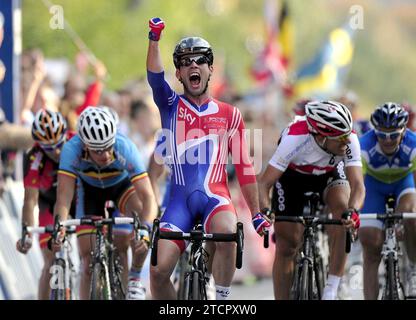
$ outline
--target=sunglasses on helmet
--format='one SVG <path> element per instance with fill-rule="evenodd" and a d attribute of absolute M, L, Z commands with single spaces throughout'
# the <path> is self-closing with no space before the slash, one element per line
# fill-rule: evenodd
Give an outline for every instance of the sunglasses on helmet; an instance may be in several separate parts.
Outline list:
<path fill-rule="evenodd" d="M 202 55 L 197 55 L 199 56 L 185 57 L 181 59 L 180 58 L 179 65 L 182 66 L 188 67 L 189 66 L 194 62 L 198 65 L 202 65 L 203 64 L 208 63 L 208 59 L 206 56 Z"/>
<path fill-rule="evenodd" d="M 395 140 L 399 138 L 401 135 L 403 131 L 403 129 L 397 131 L 389 132 L 380 131 L 375 129 L 375 133 L 377 137 L 383 140 L 385 140 L 388 138 L 391 140 Z"/>

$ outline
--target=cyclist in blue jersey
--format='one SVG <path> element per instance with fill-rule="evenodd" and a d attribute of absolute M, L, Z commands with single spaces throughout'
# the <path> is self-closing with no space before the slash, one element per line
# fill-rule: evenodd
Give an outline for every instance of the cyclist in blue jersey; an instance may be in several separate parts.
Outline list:
<path fill-rule="evenodd" d="M 76 214 L 77 218 L 87 215 L 103 216 L 104 212 L 105 202 L 109 200 L 114 202 L 122 214 L 130 215 L 133 210 L 139 213 L 140 220 L 149 223 L 156 217 L 156 204 L 151 184 L 137 148 L 128 138 L 116 132 L 116 122 L 114 117 L 107 109 L 96 107 L 88 107 L 80 116 L 78 123 L 78 132 L 63 149 L 58 174 L 57 199 L 53 215 L 58 215 L 62 221 L 67 219 L 70 202 L 76 188 L 77 191 Z M 140 281 L 140 272 L 147 254 L 148 248 L 144 241 L 137 242 L 132 240 L 133 257 L 132 266 L 128 275 L 128 299 L 141 300 L 145 299 L 145 290 Z M 78 239 L 79 248 L 82 264 L 82 272 L 80 294 L 81 299 L 87 299 L 89 294 L 90 280 L 90 266 L 91 238 L 80 235 Z M 127 251 L 131 234 L 125 235 L 115 235 L 115 244 L 118 248 L 125 270 L 127 270 Z M 94 230 L 89 229 L 80 233 L 89 234 Z M 127 281 L 127 272 L 123 278 Z M 59 243 L 54 248 L 59 248 Z"/>
<path fill-rule="evenodd" d="M 396 212 L 416 212 L 416 194 L 414 178 L 416 167 L 416 134 L 405 128 L 409 118 L 408 112 L 398 103 L 388 102 L 377 107 L 371 116 L 371 122 L 375 128 L 360 138 L 362 153 L 363 170 L 365 177 L 366 195 L 362 213 L 385 213 L 385 199 L 387 195 L 394 194 L 396 201 Z M 358 234 L 363 248 L 364 272 L 364 299 L 377 299 L 379 291 L 378 270 L 381 259 L 381 252 L 384 238 L 382 230 L 382 222 L 378 220 L 363 220 Z M 416 296 L 416 222 L 413 218 L 404 222 L 404 235 L 405 245 L 409 260 L 408 288 L 407 289 L 408 295 Z"/>
<path fill-rule="evenodd" d="M 235 107 L 212 98 L 209 93 L 209 81 L 213 71 L 213 52 L 209 42 L 199 37 L 188 37 L 181 40 L 175 48 L 173 57 L 177 78 L 183 85 L 184 95 L 178 95 L 165 80 L 158 42 L 165 23 L 159 18 L 154 18 L 149 21 L 150 30 L 147 60 L 148 81 L 152 89 L 154 100 L 160 111 L 162 126 L 166 137 L 165 145 L 160 148 L 166 148 L 166 160 L 171 169 L 171 183 L 168 205 L 161 219 L 160 230 L 189 232 L 198 219 L 202 222 L 205 232 L 212 233 L 235 233 L 237 218 L 228 187 L 226 165 L 229 153 L 231 154 L 242 192 L 253 217 L 252 221 L 257 232 L 261 234 L 270 224 L 259 211 L 257 182 L 253 167 L 248 156 L 247 147 L 244 133 L 244 123 L 240 111 Z M 155 299 L 174 299 L 176 294 L 170 278 L 176 263 L 186 247 L 185 241 L 160 240 L 158 251 L 158 265 L 150 269 L 151 278 L 150 282 L 152 294 Z M 235 243 L 225 243 L 217 242 L 215 246 L 212 270 L 216 285 L 216 299 L 225 299 L 229 296 L 231 283 L 235 270 Z"/>

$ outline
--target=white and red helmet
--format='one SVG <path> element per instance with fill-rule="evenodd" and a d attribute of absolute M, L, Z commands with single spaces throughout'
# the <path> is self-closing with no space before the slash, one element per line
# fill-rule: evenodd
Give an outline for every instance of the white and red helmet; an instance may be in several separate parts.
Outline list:
<path fill-rule="evenodd" d="M 351 133 L 353 125 L 352 117 L 350 112 L 346 106 L 338 102 L 332 101 L 313 101 L 306 104 L 305 108 L 306 118 L 310 132 L 319 134 L 326 137 L 336 137 L 349 134 Z"/>

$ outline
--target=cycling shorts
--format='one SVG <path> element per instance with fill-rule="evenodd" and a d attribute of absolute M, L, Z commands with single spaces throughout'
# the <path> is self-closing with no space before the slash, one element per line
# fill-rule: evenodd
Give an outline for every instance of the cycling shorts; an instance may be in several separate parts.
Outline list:
<path fill-rule="evenodd" d="M 328 189 L 334 186 L 342 185 L 349 186 L 348 181 L 344 172 L 344 163 L 340 162 L 336 168 L 332 171 L 321 175 L 311 175 L 300 173 L 291 169 L 287 169 L 279 180 L 275 184 L 273 188 L 272 201 L 272 210 L 276 215 L 295 216 L 303 215 L 304 208 L 307 203 L 304 193 L 309 192 L 315 192 L 320 194 L 320 201 L 324 203 L 325 196 Z"/>
<path fill-rule="evenodd" d="M 106 201 L 113 201 L 119 210 L 116 210 L 114 216 L 121 216 L 120 211 L 125 212 L 125 207 L 130 196 L 134 194 L 135 190 L 129 178 L 127 177 L 119 183 L 110 187 L 104 188 L 98 188 L 90 185 L 79 178 L 77 180 L 77 194 L 76 217 L 78 219 L 87 215 L 90 216 L 104 216 L 105 205 Z M 113 230 L 114 234 L 131 234 L 133 226 L 130 224 L 125 224 L 123 225 L 114 225 Z M 94 232 L 95 227 L 87 226 L 79 226 L 77 229 L 77 234 L 78 236 Z"/>
<path fill-rule="evenodd" d="M 364 180 L 366 191 L 364 205 L 361 211 L 361 214 L 370 213 L 385 213 L 385 199 L 389 194 L 393 194 L 396 199 L 396 207 L 402 195 L 409 193 L 416 193 L 414 178 L 412 172 L 404 178 L 391 184 L 384 183 L 369 175 L 365 175 Z M 379 229 L 383 229 L 383 222 L 379 220 L 362 220 L 361 223 L 360 228 L 367 227 L 374 227 Z"/>
<path fill-rule="evenodd" d="M 160 229 L 166 231 L 173 231 L 190 232 L 198 220 L 202 222 L 205 232 L 209 233 L 210 225 L 212 219 L 216 213 L 223 211 L 228 211 L 235 215 L 237 214 L 232 203 L 229 191 L 226 185 L 216 185 L 214 193 L 209 194 L 202 189 L 197 189 L 191 192 L 186 191 L 185 187 L 176 186 L 171 188 L 171 192 L 169 196 L 169 203 L 161 218 Z M 172 240 L 177 244 L 182 253 L 185 250 L 188 243 L 182 240 L 178 241 Z"/>

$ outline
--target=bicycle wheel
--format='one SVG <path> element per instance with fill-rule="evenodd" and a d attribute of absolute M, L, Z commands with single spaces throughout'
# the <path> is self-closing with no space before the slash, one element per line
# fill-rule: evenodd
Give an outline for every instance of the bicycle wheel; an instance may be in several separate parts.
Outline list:
<path fill-rule="evenodd" d="M 65 286 L 66 268 L 65 261 L 62 259 L 56 259 L 54 263 L 52 268 L 58 268 L 58 283 L 54 285 L 55 286 L 51 289 L 50 298 L 52 300 L 68 300 L 66 294 Z"/>
<path fill-rule="evenodd" d="M 189 276 L 193 277 L 191 279 L 192 283 L 191 287 L 192 289 L 189 293 L 189 299 L 192 300 L 203 300 L 203 298 L 201 294 L 200 279 L 200 275 L 198 271 L 193 271 L 193 273 Z"/>
<path fill-rule="evenodd" d="M 119 260 L 120 260 L 118 255 L 114 251 L 109 253 L 109 278 L 111 287 L 112 299 L 115 300 L 125 300 L 126 296 L 126 291 L 123 284 L 122 279 L 122 267 Z"/>
<path fill-rule="evenodd" d="M 397 284 L 398 282 L 396 277 L 395 266 L 395 262 L 394 258 L 392 254 L 387 255 L 386 270 L 386 276 L 385 274 L 386 279 L 384 297 L 385 300 L 398 300 L 399 297 Z"/>
<path fill-rule="evenodd" d="M 309 292 L 310 288 L 309 283 L 309 262 L 308 260 L 304 260 L 302 266 L 300 270 L 301 270 L 299 285 L 298 290 L 298 299 L 301 300 L 309 300 Z"/>
<path fill-rule="evenodd" d="M 106 265 L 100 262 L 94 264 L 91 282 L 91 292 L 90 294 L 91 300 L 111 300 L 111 292 L 109 279 L 108 272 Z"/>
<path fill-rule="evenodd" d="M 179 261 L 177 266 L 178 270 L 177 280 L 178 282 L 178 291 L 177 296 L 178 300 L 185 300 L 188 295 L 188 280 L 187 282 L 185 278 L 186 278 L 188 261 L 188 255 L 185 251 L 182 255 Z"/>
<path fill-rule="evenodd" d="M 243 229 L 243 225 L 240 221 L 237 225 L 237 250 L 236 263 L 236 267 L 237 269 L 241 269 L 242 265 L 243 254 L 244 238 Z"/>
<path fill-rule="evenodd" d="M 324 272 L 323 264 L 323 260 L 320 256 L 315 260 L 314 267 L 316 289 L 317 297 L 316 295 L 317 300 L 321 300 L 323 292 L 325 275 Z"/>

